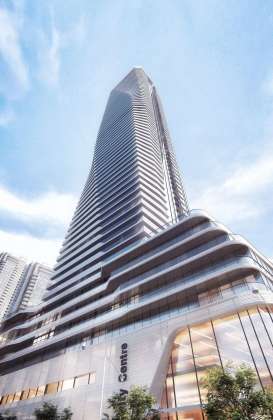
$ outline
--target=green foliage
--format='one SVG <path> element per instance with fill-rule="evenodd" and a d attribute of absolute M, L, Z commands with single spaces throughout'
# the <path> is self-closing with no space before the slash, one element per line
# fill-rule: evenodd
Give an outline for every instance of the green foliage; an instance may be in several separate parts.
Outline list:
<path fill-rule="evenodd" d="M 129 420 L 128 407 L 128 395 L 126 394 L 114 393 L 112 397 L 108 399 L 108 407 L 113 409 L 114 415 L 113 420 Z"/>
<path fill-rule="evenodd" d="M 36 420 L 54 420 L 58 418 L 58 410 L 56 405 L 49 403 L 43 403 L 43 404 L 42 408 L 36 409 L 34 412 L 35 417 L 36 415 Z"/>
<path fill-rule="evenodd" d="M 66 408 L 61 412 L 59 412 L 57 406 L 51 403 L 43 403 L 43 404 L 42 408 L 37 409 L 33 412 L 36 418 L 36 420 L 71 420 L 73 414 L 70 409 L 71 408 Z"/>
<path fill-rule="evenodd" d="M 217 367 L 209 370 L 203 384 L 207 390 L 207 402 L 203 407 L 208 419 L 209 420 L 266 420 L 273 419 L 273 394 L 271 390 L 267 389 L 263 391 L 257 387 L 257 379 L 254 371 L 250 368 L 243 365 L 235 370 L 230 367 L 223 368 Z"/>
<path fill-rule="evenodd" d="M 148 391 L 145 387 L 139 387 L 135 386 L 130 390 L 128 394 L 115 393 L 112 397 L 108 399 L 108 407 L 113 409 L 114 415 L 112 420 L 159 420 L 159 415 L 158 410 L 152 408 L 155 403 L 156 403 L 155 399 Z"/>
<path fill-rule="evenodd" d="M 71 420 L 73 414 L 71 410 L 69 409 L 71 408 L 65 408 L 62 413 L 59 414 L 59 419 L 62 420 Z"/>

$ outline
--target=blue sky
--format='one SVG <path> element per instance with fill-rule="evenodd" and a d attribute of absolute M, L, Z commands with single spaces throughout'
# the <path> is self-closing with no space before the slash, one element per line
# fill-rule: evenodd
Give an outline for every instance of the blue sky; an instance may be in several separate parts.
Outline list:
<path fill-rule="evenodd" d="M 89 169 L 93 148 L 100 122 L 110 90 L 134 65 L 141 65 L 155 82 L 162 100 L 179 164 L 183 174 L 189 201 L 192 208 L 204 208 L 234 231 L 243 235 L 269 257 L 273 257 L 273 8 L 272 1 L 245 0 L 176 0 L 167 1 L 132 0 L 128 1 L 52 0 L 0 1 L 0 250 L 53 264 Z"/>

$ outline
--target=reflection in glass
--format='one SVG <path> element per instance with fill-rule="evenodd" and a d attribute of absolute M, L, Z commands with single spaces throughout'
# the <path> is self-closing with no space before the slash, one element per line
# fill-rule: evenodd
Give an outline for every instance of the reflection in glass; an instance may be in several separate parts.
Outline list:
<path fill-rule="evenodd" d="M 205 375 L 206 369 L 211 368 L 215 366 L 219 366 L 221 364 L 219 356 L 212 326 L 211 322 L 208 322 L 201 325 L 192 327 L 190 329 L 195 364 L 197 373 L 199 389 L 202 402 L 205 402 L 206 398 L 206 391 L 202 385 L 202 381 Z"/>
<path fill-rule="evenodd" d="M 184 406 L 198 404 L 200 403 L 199 395 L 197 385 L 196 375 L 195 372 L 188 372 L 190 373 L 185 373 L 181 375 L 175 376 L 174 377 L 175 390 L 176 396 L 177 406 Z"/>
<path fill-rule="evenodd" d="M 271 315 L 266 308 L 259 308 L 258 310 L 259 312 L 265 327 L 270 339 L 272 346 L 273 344 L 273 327 Z"/>
<path fill-rule="evenodd" d="M 246 342 L 242 328 L 237 314 L 213 321 L 213 325 L 219 350 L 223 365 L 225 365 L 231 362 L 236 366 L 243 364 L 245 364 L 254 369 L 254 366 L 252 358 L 250 354 L 248 346 Z"/>
<path fill-rule="evenodd" d="M 264 356 L 267 362 L 267 364 L 270 374 L 271 378 L 269 378 L 270 383 L 271 382 L 273 373 L 273 350 L 272 345 L 270 341 L 269 335 L 267 334 L 267 330 L 265 329 L 264 324 L 260 315 L 256 308 L 254 309 L 255 308 L 247 310 L 250 317 L 253 326 L 254 326 L 256 334 Z"/>
<path fill-rule="evenodd" d="M 241 311 L 240 316 L 244 331 L 246 335 L 253 359 L 254 359 L 259 378 L 262 384 L 265 386 L 270 384 L 269 372 L 258 341 L 247 311 Z"/>
<path fill-rule="evenodd" d="M 172 407 L 172 408 L 176 407 L 176 405 L 174 393 L 173 378 L 171 377 L 167 377 L 166 381 L 166 385 L 167 405 L 168 407 Z M 165 395 L 165 392 L 164 393 Z"/>

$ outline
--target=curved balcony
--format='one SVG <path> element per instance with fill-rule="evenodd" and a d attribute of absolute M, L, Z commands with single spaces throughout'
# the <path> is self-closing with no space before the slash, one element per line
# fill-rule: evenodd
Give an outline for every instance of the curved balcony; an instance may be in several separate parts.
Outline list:
<path fill-rule="evenodd" d="M 229 275 L 233 275 L 253 271 L 259 272 L 259 269 L 250 257 L 242 257 L 230 261 L 225 264 L 223 262 L 219 263 L 214 267 L 209 267 L 199 274 L 195 274 L 179 279 L 173 284 L 169 284 L 161 289 L 157 289 L 150 293 L 144 294 L 137 303 L 107 312 L 95 318 L 82 321 L 76 326 L 46 340 L 39 345 L 34 347 L 29 347 L 24 350 L 24 354 L 36 352 L 39 349 L 56 344 L 62 339 L 65 340 L 72 337 L 92 329 L 100 327 L 106 327 L 109 323 L 117 320 L 121 320 L 125 316 L 136 314 L 140 309 L 142 312 L 145 307 L 149 307 L 153 304 L 160 305 L 169 298 L 199 285 L 212 284 L 221 277 Z M 5 345 L 4 349 L 7 350 L 18 347 L 28 340 L 33 339 L 34 334 L 32 332 Z M 67 317 L 66 321 L 75 320 L 75 315 L 74 313 Z M 43 333 L 49 330 L 48 326 L 43 329 Z M 83 316 L 85 314 L 81 311 Z M 1 360 L 6 360 L 6 356 L 5 358 Z"/>
<path fill-rule="evenodd" d="M 168 244 L 163 244 L 163 247 L 160 247 L 152 251 L 151 255 L 145 255 L 132 266 L 127 272 L 135 271 L 138 267 L 145 266 L 148 262 L 152 262 L 155 258 L 159 260 L 163 256 L 184 246 L 193 247 L 193 244 L 202 239 L 211 239 L 212 235 L 219 234 L 221 231 L 215 227 L 209 227 L 206 229 L 194 231 L 194 229 L 181 235 L 168 242 Z M 116 295 L 114 292 L 116 287 L 113 287 L 111 276 L 106 283 L 78 297 L 71 300 L 65 304 L 61 305 L 58 309 L 58 312 L 67 309 L 73 305 L 76 305 L 90 297 L 95 296 L 107 291 L 111 293 L 110 298 L 115 299 Z M 33 319 L 22 324 L 12 329 L 13 331 L 17 330 L 21 330 L 29 328 L 37 323 L 37 319 Z M 106 304 L 104 303 L 109 301 L 109 297 L 107 296 L 95 302 L 95 308 Z M 180 261 L 188 259 L 190 254 L 185 249 L 182 253 L 181 257 L 177 257 Z M 57 312 L 53 310 L 39 317 L 40 322 L 44 320 L 49 316 L 53 315 Z M 191 253 L 200 254 L 201 250 L 200 248 L 192 248 Z M 213 245 L 205 243 L 204 248 L 210 247 Z M 121 273 L 114 276 L 114 280 L 120 277 Z M 155 272 L 157 272 L 159 268 L 155 267 Z M 78 310 L 73 313 L 77 316 Z M 69 293 L 74 292 L 71 289 Z M 62 320 L 66 320 L 65 316 Z M 40 328 L 39 331 L 43 331 Z M 85 307 L 91 306 L 89 305 Z"/>
<path fill-rule="evenodd" d="M 198 323 L 223 315 L 230 314 L 237 311 L 253 307 L 254 306 L 264 306 L 273 305 L 273 295 L 272 291 L 259 291 L 258 294 L 254 288 L 254 292 L 251 290 L 246 291 L 238 295 L 224 299 L 219 299 L 216 306 L 215 302 L 193 307 L 192 306 L 180 308 L 175 308 L 169 311 L 163 312 L 159 315 L 154 316 L 147 325 L 151 325 L 158 322 L 161 322 L 166 319 L 179 318 L 179 329 L 180 329 L 187 325 Z M 66 337 L 60 336 L 51 338 L 50 343 L 42 342 L 37 347 L 33 347 L 30 353 L 28 348 L 11 354 L 9 354 L 0 360 L 0 366 L 7 366 L 14 362 L 17 359 L 23 358 L 31 353 L 33 355 L 52 346 L 57 345 L 58 346 L 61 342 L 66 341 Z M 77 334 L 86 333 L 86 326 L 82 326 L 78 329 Z M 106 337 L 101 336 L 102 340 L 112 336 L 112 332 L 110 332 L 104 336 Z M 133 330 L 145 327 L 145 325 L 140 325 Z M 129 333 L 125 326 L 124 334 Z"/>

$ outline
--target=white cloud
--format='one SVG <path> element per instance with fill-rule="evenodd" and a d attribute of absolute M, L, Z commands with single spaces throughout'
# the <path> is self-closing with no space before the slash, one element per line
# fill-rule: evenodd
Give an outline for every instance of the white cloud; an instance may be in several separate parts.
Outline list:
<path fill-rule="evenodd" d="M 20 220 L 34 221 L 58 224 L 65 227 L 70 221 L 76 204 L 76 198 L 70 194 L 62 194 L 54 192 L 48 192 L 31 199 L 20 197 L 3 186 L 0 185 L 0 211 L 5 212 Z"/>
<path fill-rule="evenodd" d="M 196 190 L 193 199 L 193 207 L 198 208 L 204 208 L 217 218 L 226 222 L 235 222 L 250 219 L 254 219 L 273 208 L 272 200 L 267 198 L 272 196 L 273 180 L 273 153 L 268 151 L 251 162 L 247 162 L 235 168 L 221 181 L 217 180 L 211 185 L 203 188 L 201 192 Z"/>
<path fill-rule="evenodd" d="M 270 154 L 258 157 L 256 161 L 238 168 L 235 172 L 230 178 L 225 181 L 224 186 L 227 190 L 232 191 L 234 195 L 246 195 L 251 194 L 255 192 L 260 192 L 273 183 L 273 157 L 272 153 L 268 153 Z"/>
<path fill-rule="evenodd" d="M 39 64 L 39 78 L 50 86 L 58 85 L 61 65 L 61 50 L 67 48 L 73 43 L 81 44 L 85 38 L 86 30 L 86 26 L 84 18 L 82 16 L 78 21 L 67 30 L 63 31 L 59 30 L 55 24 L 54 20 L 52 17 L 51 31 L 48 37 L 45 32 L 40 32 L 40 43 L 38 52 Z"/>
<path fill-rule="evenodd" d="M 246 160 L 240 164 L 229 168 L 229 171 L 222 180 L 218 178 L 210 181 L 210 185 L 200 188 L 195 186 L 192 203 L 194 208 L 203 208 L 213 215 L 214 217 L 227 223 L 248 220 L 253 221 L 263 214 L 268 212 L 273 211 L 272 193 L 273 189 L 273 87 L 273 75 L 271 74 L 262 85 L 262 91 L 269 105 L 267 118 L 264 123 L 264 138 L 259 144 L 259 148 L 256 157 L 252 161 Z"/>
<path fill-rule="evenodd" d="M 6 89 L 3 80 L 1 84 L 1 89 L 9 99 L 14 99 L 16 98 L 26 91 L 29 85 L 29 78 L 27 66 L 24 60 L 20 43 L 20 40 L 18 24 L 18 20 L 15 15 L 14 15 L 6 9 L 0 8 L 0 55 L 2 59 L 8 67 L 10 72 L 13 84 L 13 90 L 10 85 Z"/>
<path fill-rule="evenodd" d="M 9 252 L 15 256 L 20 256 L 25 258 L 29 261 L 35 261 L 47 264 L 53 267 L 56 261 L 61 245 L 62 240 L 57 240 L 41 239 L 30 236 L 32 235 L 23 234 L 11 233 L 0 230 L 0 250 L 2 251 Z"/>
<path fill-rule="evenodd" d="M 60 63 L 60 48 L 61 44 L 60 39 L 61 41 L 60 32 L 53 26 L 51 35 L 51 39 L 46 39 L 43 34 L 44 42 L 44 48 L 41 49 L 39 53 L 40 66 L 40 70 L 39 74 L 40 78 L 45 82 L 50 85 L 56 85 L 59 79 Z"/>

